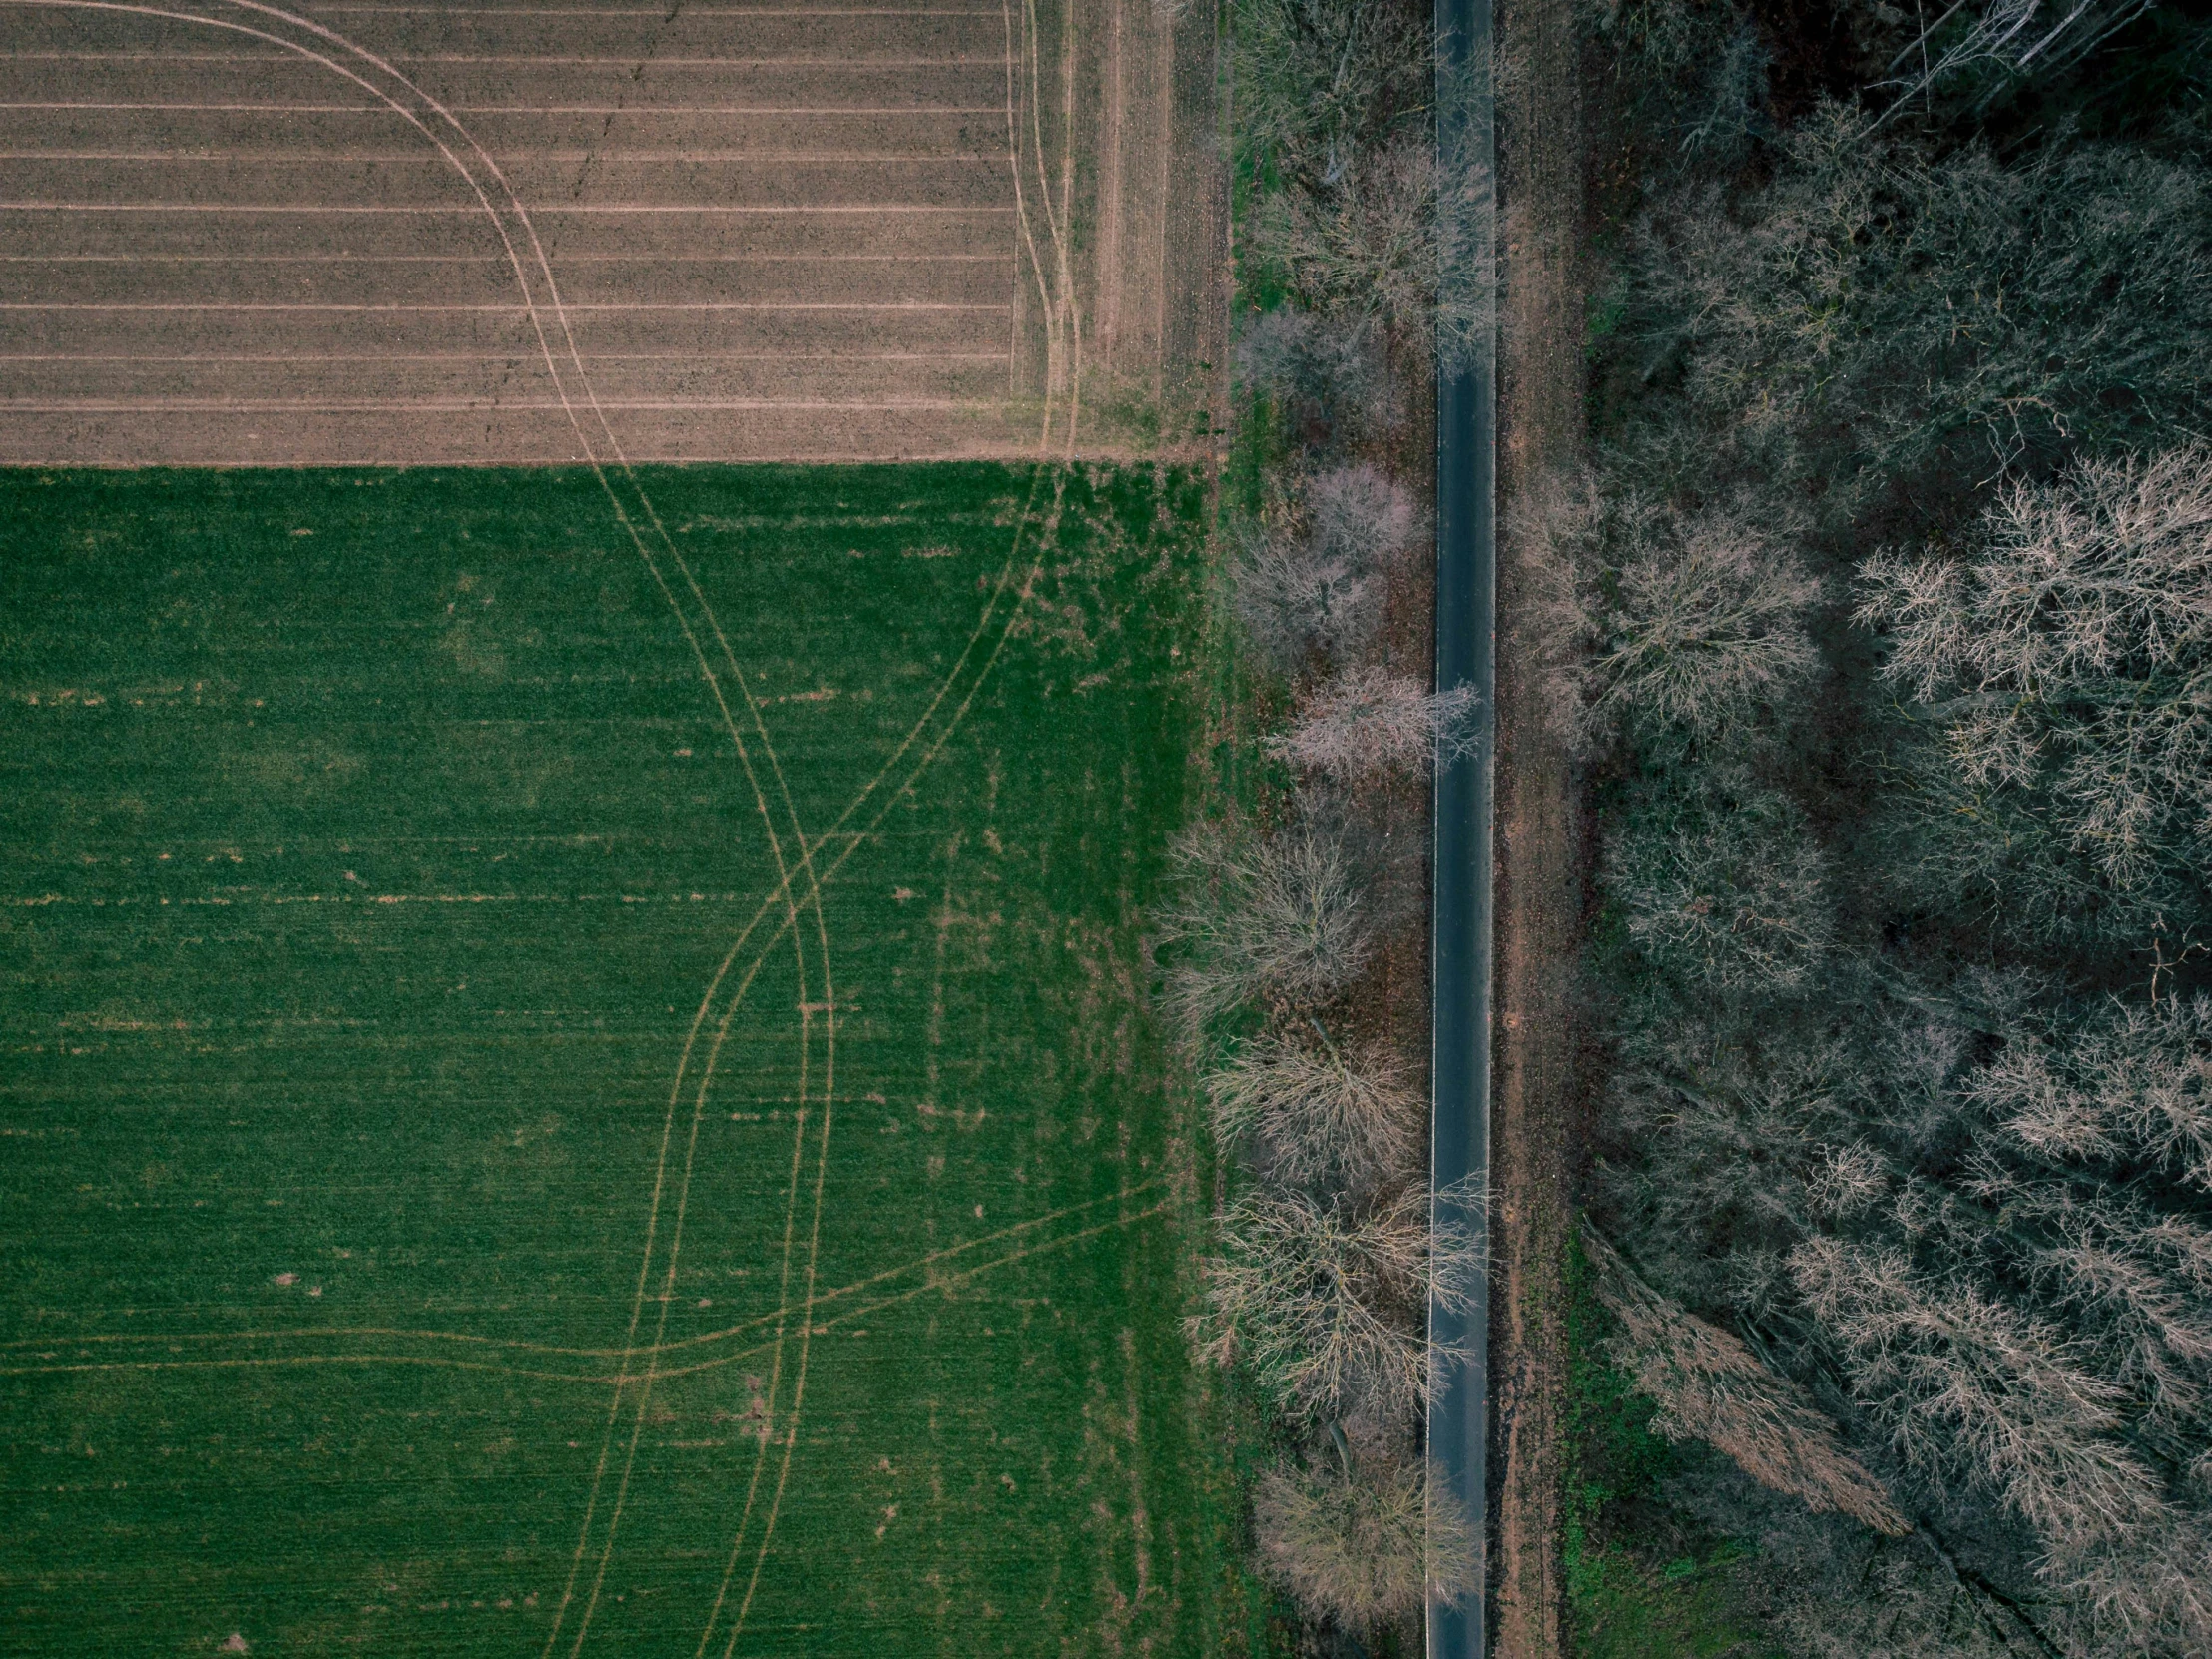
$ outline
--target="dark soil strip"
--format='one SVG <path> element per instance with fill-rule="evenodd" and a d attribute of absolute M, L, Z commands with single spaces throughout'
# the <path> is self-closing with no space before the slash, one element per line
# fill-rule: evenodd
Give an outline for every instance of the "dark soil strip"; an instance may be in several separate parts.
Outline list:
<path fill-rule="evenodd" d="M 1564 1464 L 1561 1437 L 1576 1056 L 1574 978 L 1578 949 L 1580 809 L 1574 772 L 1547 703 L 1555 693 L 1547 642 L 1535 621 L 1534 600 L 1542 590 L 1541 547 L 1514 531 L 1515 511 L 1554 469 L 1574 461 L 1582 438 L 1582 312 L 1577 264 L 1581 168 L 1575 43 L 1570 0 L 1503 0 L 1497 21 L 1506 67 L 1499 109 L 1503 268 L 1498 477 L 1505 525 L 1498 567 L 1496 1034 L 1492 1181 L 1496 1519 L 1496 1652 L 1514 1659 L 1547 1659 L 1562 1652 Z"/>

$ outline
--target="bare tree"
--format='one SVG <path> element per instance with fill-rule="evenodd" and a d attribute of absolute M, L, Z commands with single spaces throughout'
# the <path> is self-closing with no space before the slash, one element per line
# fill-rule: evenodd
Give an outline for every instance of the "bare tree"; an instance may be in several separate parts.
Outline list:
<path fill-rule="evenodd" d="M 2031 932 L 2091 931 L 2147 947 L 2154 933 L 2174 937 L 2212 915 L 2203 877 L 2212 840 L 2212 448 L 2190 447 L 2143 460 L 2087 461 L 2050 484 L 2007 487 L 1985 514 L 1968 558 L 1878 553 L 1861 566 L 1859 622 L 1886 632 L 1885 681 L 1918 700 L 1936 740 L 1918 754 L 1922 799 L 1911 819 L 1950 863 L 1976 868 L 1997 902 Z M 2024 832 L 1998 840 L 1990 831 L 2016 822 Z"/>
<path fill-rule="evenodd" d="M 1965 1080 L 1964 1096 L 2006 1136 L 2051 1162 L 2081 1160 L 2158 1168 L 2191 1187 L 2212 1194 L 2212 999 L 2200 993 L 2145 1007 L 2115 1003 L 2089 1026 L 2061 1042 L 2039 1033 L 2018 1032 L 1989 1063 Z M 2202 1264 L 2212 1287 L 2212 1256 Z"/>
<path fill-rule="evenodd" d="M 1424 1320 L 1429 1298 L 1462 1310 L 1479 1291 L 1481 1257 L 1473 1238 L 1449 1228 L 1431 1233 L 1427 1192 L 1418 1189 L 1369 1208 L 1319 1199 L 1301 1191 L 1250 1192 L 1234 1202 L 1222 1220 L 1220 1254 L 1206 1265 L 1206 1301 L 1189 1326 L 1199 1356 L 1219 1365 L 1240 1360 L 1260 1386 L 1287 1414 L 1321 1421 L 1360 1417 L 1380 1423 L 1396 1423 L 1427 1400 L 1431 1378 Z"/>
<path fill-rule="evenodd" d="M 1963 0 L 1955 0 L 1893 56 L 1887 69 L 1894 78 L 1882 86 L 1894 95 L 1883 119 L 1908 110 L 1938 88 L 1960 80 L 1980 84 L 1973 106 L 1983 110 L 2006 88 L 2039 75 L 2057 74 L 2085 59 L 2110 37 L 2154 7 L 2157 0 L 1988 0 L 1976 11 Z"/>
<path fill-rule="evenodd" d="M 1413 1175 L 1425 1106 L 1399 1062 L 1378 1047 L 1347 1060 L 1317 1021 L 1314 1030 L 1320 1044 L 1263 1037 L 1243 1045 L 1231 1060 L 1202 1078 L 1218 1132 L 1228 1143 L 1249 1139 L 1260 1149 L 1266 1174 L 1284 1184 L 1318 1189 L 1334 1185 L 1361 1194 Z"/>
<path fill-rule="evenodd" d="M 1273 1470 L 1261 1477 L 1254 1504 L 1262 1568 L 1310 1613 L 1362 1632 L 1418 1611 L 1430 1598 L 1456 1606 L 1480 1589 L 1480 1553 L 1474 1530 L 1443 1484 L 1418 1463 L 1369 1454 L 1335 1469 Z"/>
<path fill-rule="evenodd" d="M 1303 699 L 1291 730 L 1266 740 L 1267 750 L 1296 767 L 1346 785 L 1384 775 L 1422 775 L 1438 760 L 1449 761 L 1467 752 L 1473 740 L 1472 716 L 1477 701 L 1471 685 L 1432 694 L 1411 678 L 1369 665 L 1355 668 L 1320 684 Z"/>
<path fill-rule="evenodd" d="M 1791 1265 L 1811 1309 L 1843 1354 L 1856 1396 L 1890 1430 L 1896 1451 L 1911 1465 L 1936 1478 L 1963 1478 L 1986 1486 L 2045 1543 L 2041 1573 L 2077 1599 L 2077 1620 L 2097 1651 L 2172 1654 L 2200 1652 L 2212 1637 L 2212 1535 L 2170 1502 L 2156 1473 L 2123 1438 L 2125 1388 L 2096 1370 L 2087 1351 L 2049 1321 L 2016 1309 L 1958 1278 L 1917 1271 L 1900 1252 L 1817 1238 L 1795 1251 Z"/>
<path fill-rule="evenodd" d="M 1162 918 L 1162 937 L 1179 950 L 1170 978 L 1170 1005 L 1192 1032 L 1240 1004 L 1271 995 L 1312 1003 L 1342 990 L 1366 962 L 1372 939 L 1351 863 L 1336 839 L 1311 827 L 1296 827 L 1265 839 L 1204 824 L 1183 835 L 1172 852 L 1181 894 Z"/>
<path fill-rule="evenodd" d="M 1544 599 L 1545 627 L 1565 645 L 1563 692 L 1573 711 L 1569 735 L 1587 751 L 1620 734 L 1718 736 L 1749 724 L 1767 707 L 1801 689 L 1819 664 L 1806 624 L 1825 590 L 1769 525 L 1756 524 L 1749 508 L 1687 514 L 1640 500 L 1632 487 L 1600 488 L 1596 479 L 1557 479 L 1523 510 L 1513 529 L 1537 547 L 1554 586 Z"/>
<path fill-rule="evenodd" d="M 1235 606 L 1255 643 L 1285 672 L 1297 672 L 1317 653 L 1340 663 L 1356 660 L 1366 651 L 1381 620 L 1387 575 L 1422 534 L 1426 523 L 1407 490 L 1370 465 L 1363 463 L 1326 470 L 1309 480 L 1295 498 L 1277 503 L 1249 539 L 1236 568 Z"/>
<path fill-rule="evenodd" d="M 1400 388 L 1389 373 L 1379 328 L 1355 318 L 1321 317 L 1285 304 L 1255 317 L 1246 325 L 1238 341 L 1234 361 L 1238 385 L 1274 405 L 1289 433 L 1311 444 L 1333 442 L 1346 437 L 1382 438 L 1394 431 L 1404 417 Z"/>
<path fill-rule="evenodd" d="M 1486 337 L 1496 298 L 1491 230 L 1494 217 L 1491 176 L 1482 168 L 1462 167 L 1440 176 L 1432 144 L 1425 135 L 1401 137 L 1372 151 L 1358 152 L 1326 188 L 1290 189 L 1265 197 L 1251 227 L 1249 243 L 1255 257 L 1280 274 L 1300 302 L 1312 310 L 1378 325 L 1417 364 L 1425 364 L 1439 348 L 1446 365 L 1462 364 Z"/>
<path fill-rule="evenodd" d="M 1577 18 L 1610 63 L 1610 113 L 1648 186 L 1664 186 L 1687 177 L 1707 179 L 1732 174 L 1749 155 L 1755 131 L 1762 127 L 1771 53 L 1752 15 L 1739 5 L 1599 4 L 1584 7 Z"/>
<path fill-rule="evenodd" d="M 1885 1534 L 1902 1535 L 1911 1528 L 1885 1488 L 1842 1444 L 1835 1424 L 1796 1383 L 1769 1371 L 1739 1338 L 1699 1318 L 1646 1284 L 1596 1231 L 1585 1224 L 1581 1241 L 1596 1273 L 1596 1294 L 1622 1328 L 1613 1350 L 1643 1392 L 1660 1405 L 1652 1430 L 1668 1440 L 1699 1439 L 1718 1448 L 1764 1486 L 1794 1494 L 1815 1511 L 1839 1511 Z"/>
<path fill-rule="evenodd" d="M 1898 135 L 1870 137 L 1856 109 L 1818 111 L 1778 141 L 1782 153 L 1769 184 L 1732 207 L 1711 187 L 1653 213 L 1632 252 L 1626 337 L 1641 342 L 1644 372 L 1681 385 L 1680 415 L 1694 424 L 1705 476 L 1743 479 L 1778 501 L 1807 501 L 1821 524 L 1843 532 L 1904 492 L 1938 508 L 2008 470 L 2042 473 L 2071 453 L 2149 443 L 2175 428 L 2203 430 L 2208 391 L 2197 365 L 2212 336 L 2212 228 L 2198 171 L 2128 148 L 2053 143 L 2005 162 L 1971 144 L 1931 160 Z"/>
<path fill-rule="evenodd" d="M 1386 129 L 1395 114 L 1424 107 L 1430 46 L 1408 12 L 1363 0 L 1257 0 L 1239 10 L 1235 62 L 1240 135 L 1255 151 L 1276 161 L 1279 170 L 1316 185 L 1333 185 L 1345 175 L 1360 147 Z"/>
<path fill-rule="evenodd" d="M 1825 1237 L 1807 1241 L 1792 1254 L 1791 1268 L 1809 1308 L 1845 1355 L 1856 1395 L 1891 1431 L 1895 1448 L 1906 1464 L 1936 1476 L 1963 1475 L 1991 1482 L 2010 1506 L 2047 1538 L 2071 1537 L 2088 1525 L 2147 1526 L 2164 1511 L 2156 1480 L 2117 1438 L 2123 1390 L 2089 1367 L 2085 1353 L 2053 1324 L 2000 1302 L 1972 1284 L 1922 1273 L 1901 1253 Z"/>
<path fill-rule="evenodd" d="M 1328 469 L 1311 477 L 1304 490 L 1308 524 L 1308 538 L 1317 559 L 1384 569 L 1415 546 L 1426 530 L 1426 518 L 1405 486 L 1365 462 Z"/>

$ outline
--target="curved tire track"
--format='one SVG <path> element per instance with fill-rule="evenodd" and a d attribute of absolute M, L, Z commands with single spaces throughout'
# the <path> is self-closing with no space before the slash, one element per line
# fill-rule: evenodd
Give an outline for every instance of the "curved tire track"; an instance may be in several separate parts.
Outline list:
<path fill-rule="evenodd" d="M 1065 455 L 1071 462 L 1081 393 L 1080 330 L 1069 274 L 1069 250 L 1045 170 L 1034 0 L 1023 0 L 1033 151 L 1055 265 L 1048 278 L 1019 190 L 1020 137 L 1010 120 L 1018 214 L 1047 314 L 1049 372 L 1038 465 L 1008 563 L 960 660 L 891 759 L 825 834 L 810 844 L 750 685 L 710 604 L 627 461 L 589 381 L 548 260 L 523 203 L 487 151 L 452 113 L 394 66 L 326 26 L 257 0 L 221 0 L 233 9 L 303 32 L 386 78 L 405 98 L 313 46 L 236 19 L 120 0 L 27 0 L 41 7 L 129 14 L 243 34 L 294 53 L 359 87 L 420 133 L 468 186 L 496 230 L 521 291 L 547 369 L 592 471 L 675 619 L 708 686 L 752 791 L 779 874 L 770 902 L 784 906 L 801 992 L 800 1111 L 787 1204 L 784 1306 L 789 1307 L 792 1232 L 802 1171 L 814 1015 L 823 1015 L 824 1076 L 797 1375 L 776 1488 L 744 1599 L 724 1651 L 733 1651 L 753 1600 L 787 1484 L 805 1388 L 819 1253 L 819 1229 L 834 1097 L 835 1000 L 816 852 L 863 804 L 928 726 L 987 630 L 1018 556 L 1020 535 L 1033 516 L 1040 471 L 1049 464 L 1056 394 L 1066 386 Z M 544 1652 L 557 1645 L 589 1544 L 624 1392 L 637 1382 L 632 1428 L 592 1583 L 569 1651 L 580 1655 L 611 1557 L 661 1353 L 699 1133 L 721 1042 L 773 939 L 746 971 L 722 1014 L 695 1096 L 654 1339 L 642 1348 L 635 1341 L 654 1262 L 674 1121 L 700 1031 L 755 922 L 742 932 L 708 987 L 691 1025 L 671 1088 L 633 1311 L 577 1550 Z M 748 744 L 700 636 L 712 634 L 780 795 L 808 890 L 795 899 L 792 869 Z M 994 663 L 1037 574 L 1034 563 L 975 679 L 912 773 L 917 778 L 950 739 Z M 811 993 L 806 948 L 800 936 L 802 910 L 811 910 L 823 989 L 819 1004 Z M 563 354 L 598 432 L 596 442 L 562 372 Z M 699 614 L 692 617 L 663 566 L 674 567 Z M 491 190 L 439 131 L 444 130 L 481 166 Z M 1013 97 L 1011 0 L 1004 7 L 1009 43 L 1009 114 Z M 704 1653 L 722 1602 L 720 1594 L 699 1644 Z M 545 308 L 550 308 L 562 350 L 547 334 Z M 748 1521 L 742 1521 L 730 1564 L 741 1554 Z M 640 523 L 648 526 L 664 557 L 656 559 Z M 643 1378 L 631 1377 L 638 1354 L 648 1356 Z M 832 870 L 855 850 L 864 833 L 850 842 Z M 784 1330 L 775 1343 L 780 1376 Z M 544 284 L 543 308 L 533 277 Z"/>

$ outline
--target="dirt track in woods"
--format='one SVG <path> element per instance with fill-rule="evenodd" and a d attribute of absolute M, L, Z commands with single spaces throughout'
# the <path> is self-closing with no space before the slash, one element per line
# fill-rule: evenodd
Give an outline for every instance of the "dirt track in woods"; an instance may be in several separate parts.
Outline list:
<path fill-rule="evenodd" d="M 1566 0 L 1502 0 L 1498 17 L 1506 66 L 1499 103 L 1503 264 L 1499 419 L 1500 532 L 1498 578 L 1496 1000 L 1492 1178 L 1495 1189 L 1492 1350 L 1496 1438 L 1492 1485 L 1497 1495 L 1496 1650 L 1501 1659 L 1554 1659 L 1563 1651 L 1565 1471 L 1562 1414 L 1567 1375 L 1565 1324 L 1577 1093 L 1574 977 L 1579 954 L 1581 821 L 1576 780 L 1549 709 L 1548 640 L 1530 623 L 1543 587 L 1536 546 L 1515 528 L 1521 506 L 1552 470 L 1575 460 L 1583 435 L 1583 315 L 1576 259 L 1581 217 L 1580 135 L 1572 9 Z"/>

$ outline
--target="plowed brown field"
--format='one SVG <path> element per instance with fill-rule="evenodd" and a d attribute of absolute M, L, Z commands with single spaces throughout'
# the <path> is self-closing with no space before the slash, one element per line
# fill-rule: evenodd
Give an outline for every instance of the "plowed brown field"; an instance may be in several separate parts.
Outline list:
<path fill-rule="evenodd" d="M 965 6 L 258 4 L 247 0 L 0 0 L 0 464 L 393 464 L 1014 456 L 1067 445 L 1121 454 L 1190 436 L 1188 365 L 1213 359 L 1218 197 L 1204 164 L 1213 117 L 1211 20 L 1164 23 L 1149 0 Z"/>

